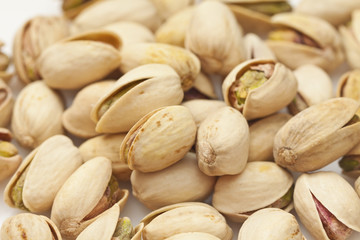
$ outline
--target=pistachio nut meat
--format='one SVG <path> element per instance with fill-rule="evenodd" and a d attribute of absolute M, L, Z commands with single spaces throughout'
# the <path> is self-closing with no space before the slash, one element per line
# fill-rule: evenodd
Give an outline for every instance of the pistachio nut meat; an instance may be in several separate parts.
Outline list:
<path fill-rule="evenodd" d="M 147 64 L 138 67 L 128 72 L 119 79 L 97 102 L 94 106 L 91 113 L 91 118 L 96 124 L 96 131 L 102 133 L 112 133 L 127 132 L 140 119 L 153 110 L 161 107 L 178 104 L 182 101 L 184 95 L 181 86 L 180 80 L 178 74 L 170 67 L 164 64 Z"/>
<path fill-rule="evenodd" d="M 315 239 L 323 240 L 342 239 L 348 239 L 353 230 L 360 231 L 360 225 L 358 218 L 360 211 L 360 200 L 356 192 L 348 182 L 335 172 L 317 172 L 309 174 L 302 174 L 298 179 L 295 186 L 294 197 L 294 201 L 295 209 L 302 223 Z"/>
<path fill-rule="evenodd" d="M 128 163 L 131 170 L 138 170 L 142 172 L 154 172 L 165 168 L 173 164 L 182 159 L 191 148 L 195 142 L 196 132 L 197 128 L 190 111 L 185 106 L 169 106 L 154 110 L 139 120 L 128 132 L 120 147 L 120 160 Z"/>
<path fill-rule="evenodd" d="M 22 158 L 19 154 L 18 150 L 15 145 L 14 145 L 10 142 L 12 138 L 12 134 L 11 133 L 8 129 L 4 128 L 0 128 L 0 182 L 5 179 L 12 175 L 16 170 L 20 164 L 22 160 Z"/>
<path fill-rule="evenodd" d="M 57 194 L 54 201 L 51 212 L 51 219 L 58 227 L 63 237 L 69 239 L 75 239 L 84 229 L 101 216 L 102 213 L 116 204 L 122 208 L 126 203 L 129 193 L 127 189 L 120 189 L 116 178 L 111 175 L 111 161 L 104 157 L 96 157 L 82 164 L 67 180 L 63 185 Z"/>
<path fill-rule="evenodd" d="M 195 153 L 188 152 L 182 160 L 162 170 L 148 173 L 143 173 L 136 170 L 132 172 L 131 176 L 132 194 L 147 207 L 151 209 L 155 209 L 169 205 L 182 202 L 201 201 L 206 199 L 212 191 L 216 181 L 216 177 L 206 176 L 197 166 L 197 161 Z M 167 182 L 163 180 L 167 178 Z"/>
<path fill-rule="evenodd" d="M 331 163 L 351 150 L 360 140 L 360 124 L 356 113 L 359 107 L 359 103 L 352 99 L 348 98 L 333 98 L 312 106 L 302 111 L 288 121 L 278 132 L 275 137 L 273 153 L 276 163 L 293 171 L 302 172 L 313 171 L 321 168 Z"/>
<path fill-rule="evenodd" d="M 185 47 L 195 54 L 200 59 L 202 71 L 211 74 L 218 73 L 216 74 L 226 75 L 237 65 L 245 59 L 245 51 L 243 43 L 242 30 L 241 26 L 238 24 L 234 16 L 227 6 L 217 1 L 204 1 L 197 5 L 196 5 L 189 25 L 186 33 L 185 42 Z M 217 31 L 212 30 L 217 29 Z"/>
<path fill-rule="evenodd" d="M 0 127 L 5 127 L 9 123 L 12 113 L 14 105 L 14 100 L 12 91 L 10 87 L 8 87 L 6 83 L 0 78 Z"/>
<path fill-rule="evenodd" d="M 342 169 L 342 173 L 353 178 L 358 178 L 360 175 L 360 145 L 359 143 L 342 157 L 338 163 L 341 169 Z"/>
<path fill-rule="evenodd" d="M 336 91 L 336 97 L 344 97 L 351 98 L 359 102 L 360 102 L 360 92 L 359 94 L 360 88 L 360 70 L 356 69 L 345 73 L 341 76 L 337 84 Z M 357 113 L 360 117 L 360 109 Z"/>
<path fill-rule="evenodd" d="M 291 71 L 282 64 L 274 61 L 275 60 L 256 59 L 252 60 L 248 60 L 235 67 L 227 76 L 222 85 L 222 91 L 226 104 L 233 107 L 241 112 L 247 120 L 251 120 L 267 116 L 280 110 L 292 101 L 296 95 L 297 87 L 297 82 L 295 77 Z"/>
<path fill-rule="evenodd" d="M 21 213 L 14 216 L 7 218 L 3 223 L 0 232 L 0 236 L 2 240 L 28 239 L 47 240 L 62 240 L 62 237 L 58 229 L 54 223 L 50 219 L 45 216 L 37 215 L 29 213 Z"/>
<path fill-rule="evenodd" d="M 63 17 L 37 16 L 27 21 L 17 32 L 14 39 L 13 48 L 13 60 L 17 74 L 20 80 L 27 84 L 33 81 L 42 79 L 39 73 L 38 67 L 36 66 L 36 62 L 44 50 L 56 42 L 67 37 L 69 34 L 69 29 L 65 18 Z"/>
<path fill-rule="evenodd" d="M 182 100 L 186 101 L 196 99 L 217 99 L 217 96 L 215 92 L 215 88 L 209 76 L 205 74 L 200 72 L 200 73 L 195 80 L 194 83 L 193 87 L 187 91 L 184 92 L 184 99 Z"/>
<path fill-rule="evenodd" d="M 165 0 L 151 0 L 151 1 L 156 7 L 158 11 L 158 14 L 165 20 L 184 9 L 194 4 L 195 0 L 172 1 Z"/>
<path fill-rule="evenodd" d="M 64 183 L 70 176 L 82 163 L 82 159 L 79 150 L 75 147 L 70 139 L 63 135 L 56 135 L 49 138 L 45 141 L 37 148 L 30 153 L 24 160 L 5 188 L 4 197 L 5 203 L 12 207 L 18 208 L 32 212 L 43 212 L 50 209 L 54 200 L 55 196 Z"/>
<path fill-rule="evenodd" d="M 98 30 L 96 31 L 88 32 L 70 37 L 48 47 L 40 56 L 37 60 L 37 65 L 40 74 L 48 86 L 59 89 L 77 89 L 83 87 L 88 84 L 103 78 L 118 67 L 121 59 L 119 49 L 121 46 L 121 41 L 116 34 L 105 30 Z"/>
<path fill-rule="evenodd" d="M 341 64 L 344 58 L 342 51 L 341 40 L 335 28 L 323 19 L 298 13 L 281 13 L 273 16 L 271 20 L 273 24 L 278 27 L 274 31 L 270 32 L 268 38 L 267 43 L 274 53 L 277 59 L 284 64 L 292 69 L 297 68 L 305 64 L 313 64 L 318 66 L 329 72 L 333 70 Z"/>
<path fill-rule="evenodd" d="M 72 19 L 76 17 L 82 11 L 91 5 L 98 1 L 102 1 L 100 0 L 63 0 L 62 3 L 62 8 L 64 15 L 68 18 Z"/>
<path fill-rule="evenodd" d="M 228 106 L 226 106 L 217 110 L 208 116 L 200 125 L 197 133 L 196 148 L 196 153 L 199 167 L 201 171 L 210 176 L 232 175 L 241 173 L 244 169 L 248 160 L 249 146 L 249 127 L 247 122 L 240 112 L 233 108 Z"/>
<path fill-rule="evenodd" d="M 182 203 L 170 205 L 156 210 L 150 213 L 141 220 L 141 223 L 144 223 L 144 228 L 142 232 L 142 237 L 144 240 L 159 239 L 167 239 L 178 234 L 185 233 L 191 233 L 195 232 L 202 233 L 207 233 L 223 240 L 228 240 L 232 239 L 233 233 L 231 229 L 227 224 L 225 218 L 215 209 L 208 204 L 197 202 L 190 202 L 186 203 Z"/>
<path fill-rule="evenodd" d="M 37 81 L 29 84 L 22 89 L 16 99 L 12 115 L 11 126 L 15 138 L 22 146 L 33 149 L 38 146 L 48 138 L 55 135 L 64 133 L 63 132 L 61 117 L 63 113 L 63 104 L 57 92 L 51 89 L 42 81 Z"/>
<path fill-rule="evenodd" d="M 283 209 L 288 212 L 292 210 L 293 206 L 293 202 L 292 198 L 294 189 L 293 184 L 294 181 L 292 175 L 287 171 L 272 162 L 249 162 L 246 166 L 245 170 L 241 173 L 236 175 L 225 175 L 218 178 L 213 195 L 212 204 L 217 210 L 233 221 L 238 222 L 243 222 L 257 210 L 270 207 Z"/>
<path fill-rule="evenodd" d="M 276 58 L 273 52 L 272 51 L 260 37 L 255 34 L 251 33 L 249 33 L 244 36 L 244 41 L 246 53 L 246 60 L 255 59 L 271 59 L 276 60 Z"/>

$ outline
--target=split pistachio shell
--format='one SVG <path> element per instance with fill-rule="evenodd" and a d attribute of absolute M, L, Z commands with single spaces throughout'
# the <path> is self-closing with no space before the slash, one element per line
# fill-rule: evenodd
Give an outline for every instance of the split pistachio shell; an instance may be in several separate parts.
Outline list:
<path fill-rule="evenodd" d="M 232 175 L 241 173 L 244 169 L 248 159 L 249 145 L 249 127 L 247 122 L 240 112 L 233 108 L 227 106 L 219 109 L 210 115 L 200 124 L 197 135 L 196 146 L 196 153 L 200 170 L 210 176 Z"/>
<path fill-rule="evenodd" d="M 255 34 L 251 33 L 249 33 L 244 36 L 244 41 L 246 52 L 246 58 L 247 60 L 254 59 L 271 59 L 276 60 L 276 58 L 274 54 L 270 48 L 265 44 L 262 39 Z"/>
<path fill-rule="evenodd" d="M 63 135 L 56 135 L 46 140 L 37 148 L 30 153 L 24 160 L 18 169 L 16 173 L 10 180 L 5 189 L 4 199 L 8 206 L 26 209 L 32 212 L 42 212 L 50 209 L 54 200 L 55 196 L 64 183 L 68 178 L 82 163 L 82 159 L 78 149 L 73 144 L 69 138 Z M 23 178 L 23 183 L 21 187 L 19 182 L 21 178 Z"/>
<path fill-rule="evenodd" d="M 278 63 L 273 60 L 256 59 L 252 60 L 248 60 L 240 64 L 231 71 L 223 83 L 222 88 L 223 95 L 226 103 L 242 112 L 245 118 L 249 120 L 267 116 L 280 110 L 292 101 L 296 94 L 297 88 L 297 82 L 295 77 L 291 71 L 281 63 Z M 264 68 L 263 70 L 255 70 L 257 74 L 262 74 L 266 75 L 267 68 L 273 68 L 273 71 L 270 70 L 270 76 L 261 84 L 254 81 L 258 80 L 258 76 L 252 76 L 249 80 L 245 74 L 250 70 Z M 242 85 L 247 88 L 247 93 L 246 98 L 243 103 L 240 104 L 236 95 L 239 90 L 235 90 Z M 247 86 L 247 81 L 250 81 L 250 86 Z M 240 79 L 244 76 L 244 82 Z"/>
<path fill-rule="evenodd" d="M 119 180 L 126 181 L 130 180 L 131 171 L 128 166 L 128 165 L 125 161 L 121 161 L 119 155 L 119 147 L 127 134 L 107 134 L 92 138 L 86 141 L 80 145 L 79 150 L 84 161 L 87 161 L 93 158 L 102 156 L 108 158 L 112 163 L 112 171 L 114 176 Z"/>
<path fill-rule="evenodd" d="M 294 73 L 298 83 L 298 87 L 297 94 L 295 98 L 288 107 L 289 111 L 294 115 L 308 107 L 322 102 L 329 99 L 333 97 L 333 89 L 332 82 L 328 74 L 323 70 L 315 65 L 303 65 L 295 70 Z"/>
<path fill-rule="evenodd" d="M 278 60 L 292 69 L 297 68 L 305 64 L 313 64 L 318 66 L 329 72 L 339 66 L 342 62 L 344 58 L 341 47 L 341 40 L 335 28 L 325 21 L 317 17 L 305 15 L 297 13 L 283 13 L 272 16 L 272 23 L 280 28 L 288 29 L 299 35 L 293 39 L 283 39 L 288 36 L 279 34 L 275 37 L 275 32 L 267 42 Z M 311 41 L 312 45 L 307 44 L 307 41 Z M 296 39 L 300 37 L 300 41 Z M 303 35 L 307 38 L 305 39 L 302 35 Z"/>
<path fill-rule="evenodd" d="M 100 215 L 94 216 L 93 211 L 95 207 L 99 207 L 99 204 L 107 204 L 115 202 L 121 207 L 120 208 L 124 206 L 127 200 L 129 192 L 126 190 L 121 190 L 118 196 L 114 196 L 116 198 L 104 203 L 107 199 L 103 200 L 104 194 L 107 194 L 106 188 L 107 190 L 111 177 L 111 161 L 104 157 L 96 157 L 86 162 L 75 171 L 67 180 L 63 185 L 56 196 L 52 207 L 51 218 L 58 227 L 63 237 L 74 239 L 90 224 L 96 220 Z M 107 207 L 103 211 L 112 206 L 105 206 L 101 205 L 100 207 Z M 111 192 L 116 189 L 110 189 Z"/>
<path fill-rule="evenodd" d="M 164 169 L 182 159 L 194 144 L 196 135 L 196 125 L 190 112 L 186 107 L 180 106 L 169 106 L 161 108 L 155 110 L 146 115 L 133 126 L 127 134 L 120 147 L 120 160 L 128 163 L 130 169 L 145 172 L 152 172 Z"/>
<path fill-rule="evenodd" d="M 189 233 L 183 233 L 177 234 L 165 239 L 166 240 L 194 240 L 192 239 L 201 240 L 220 240 L 220 238 L 216 237 L 213 235 L 207 233 L 197 232 L 193 232 Z"/>
<path fill-rule="evenodd" d="M 20 164 L 22 160 L 22 158 L 18 153 L 18 151 L 16 147 L 12 144 L 10 142 L 12 138 L 11 132 L 7 129 L 3 128 L 0 128 L 0 182 L 5 179 L 12 175 L 16 170 Z"/>
<path fill-rule="evenodd" d="M 182 87 L 185 91 L 191 88 L 196 78 L 200 72 L 200 61 L 194 54 L 187 50 L 182 48 L 167 44 L 157 43 L 138 43 L 129 45 L 125 48 L 122 49 L 121 53 L 122 61 L 120 66 L 120 70 L 125 73 L 141 65 L 149 64 L 154 63 L 162 64 L 166 64 L 172 67 L 177 73 L 180 77 Z"/>
<path fill-rule="evenodd" d="M 15 102 L 11 123 L 14 136 L 21 145 L 28 148 L 34 148 L 38 146 L 48 138 L 57 134 L 62 134 L 63 132 L 61 120 L 61 116 L 63 113 L 63 105 L 61 100 L 57 93 L 49 88 L 43 81 L 37 81 L 27 85 L 20 92 Z"/>
<path fill-rule="evenodd" d="M 268 161 L 273 160 L 273 147 L 274 139 L 276 134 L 279 130 L 291 117 L 291 115 L 283 113 L 278 113 L 259 120 L 254 123 L 250 125 L 249 129 L 250 133 L 250 140 L 249 155 L 248 160 L 249 162 L 256 161 Z"/>
<path fill-rule="evenodd" d="M 59 231 L 55 225 L 51 220 L 44 216 L 37 215 L 29 213 L 22 213 L 11 217 L 5 220 L 1 228 L 1 239 L 4 240 L 26 239 L 49 240 L 55 239 L 58 240 L 63 240 L 59 232 Z"/>
<path fill-rule="evenodd" d="M 193 4 L 196 1 L 192 0 L 172 1 L 166 0 L 151 0 L 151 1 L 156 7 L 160 16 L 163 18 L 161 19 L 166 19 L 172 16 L 178 12 Z"/>
<path fill-rule="evenodd" d="M 360 201 L 358 196 L 350 184 L 338 174 L 333 172 L 316 172 L 318 173 L 306 174 L 302 174 L 297 180 L 294 193 L 294 199 L 295 209 L 302 223 L 315 238 L 320 240 L 339 239 L 347 239 L 349 232 L 349 228 L 360 232 L 360 224 L 357 217 L 360 215 Z M 326 234 L 329 229 L 335 230 L 335 236 L 330 236 Z M 347 236 L 343 233 L 346 232 Z"/>
<path fill-rule="evenodd" d="M 360 102 L 360 70 L 353 70 L 342 75 L 337 85 L 336 92 L 336 97 L 344 97 L 351 98 L 357 101 L 358 102 Z M 360 110 L 358 110 L 357 114 L 359 115 L 360 114 Z"/>
<path fill-rule="evenodd" d="M 207 73 L 217 73 L 223 75 L 227 74 L 237 65 L 245 59 L 245 50 L 243 45 L 242 30 L 231 11 L 226 6 L 226 5 L 216 1 L 205 1 L 196 6 L 189 26 L 186 34 L 185 43 L 186 48 L 193 52 L 201 61 L 202 70 Z M 217 29 L 217 31 L 212 30 Z"/>
<path fill-rule="evenodd" d="M 91 117 L 94 122 L 97 122 L 96 127 L 96 132 L 109 133 L 126 132 L 141 118 L 154 109 L 165 106 L 179 104 L 184 96 L 182 91 L 179 77 L 175 71 L 170 67 L 164 64 L 147 64 L 136 68 L 123 75 L 113 86 L 110 90 L 102 96 L 95 105 L 91 113 Z"/>
<path fill-rule="evenodd" d="M 95 131 L 96 125 L 90 118 L 90 114 L 94 104 L 114 85 L 115 81 L 111 80 L 93 83 L 85 87 L 77 93 L 70 107 L 66 109 L 62 116 L 62 123 L 65 129 L 74 135 L 83 138 L 88 138 L 93 137 L 99 134 L 99 133 Z"/>
<path fill-rule="evenodd" d="M 348 98 L 334 98 L 312 106 L 299 113 L 287 122 L 279 131 L 275 137 L 274 144 L 274 157 L 276 163 L 293 171 L 303 172 L 316 170 L 321 168 L 334 161 L 348 152 L 360 141 L 360 123 L 351 121 L 359 107 L 359 103 L 352 99 Z"/>
<path fill-rule="evenodd" d="M 14 102 L 12 91 L 0 77 L 0 127 L 4 127 L 9 123 L 11 116 L 13 110 Z"/>
<path fill-rule="evenodd" d="M 189 101 L 187 100 L 200 99 L 215 99 L 217 98 L 214 87 L 210 78 L 206 75 L 200 72 L 200 73 L 197 77 L 194 82 L 194 86 L 189 90 L 184 93 L 184 100 Z"/>
<path fill-rule="evenodd" d="M 121 44 L 121 40 L 114 33 L 103 30 L 93 32 L 89 32 L 79 35 L 77 35 L 52 45 L 45 50 L 37 60 L 37 66 L 42 77 L 47 85 L 53 88 L 66 89 L 77 89 L 97 80 L 101 79 L 118 67 L 120 63 L 120 54 L 118 50 Z"/>
<path fill-rule="evenodd" d="M 200 232 L 210 234 L 222 240 L 228 240 L 232 239 L 233 232 L 227 224 L 225 219 L 217 210 L 205 203 L 193 202 L 183 203 L 170 205 L 156 210 L 145 216 L 141 222 L 145 224 L 142 235 L 144 240 L 157 239 L 164 239 L 182 233 Z"/>
<path fill-rule="evenodd" d="M 80 2 L 77 0 L 63 0 L 62 8 L 64 15 L 68 18 L 72 19 L 76 17 L 79 13 L 88 7 L 96 2 L 100 1 L 102 0 L 87 0 L 85 1 L 81 0 Z"/>
<path fill-rule="evenodd" d="M 355 182 L 355 189 L 359 197 L 360 197 L 360 178 L 359 176 Z"/>
<path fill-rule="evenodd" d="M 133 171 L 131 178 L 132 189 L 133 195 L 143 203 L 147 207 L 151 209 L 156 209 L 164 206 L 181 202 L 194 201 L 202 201 L 212 192 L 216 179 L 217 178 L 208 176 L 201 172 L 197 166 L 196 154 L 192 153 L 187 153 L 187 155 L 181 160 L 172 166 L 156 172 L 147 173 L 143 173 L 139 171 Z M 167 182 L 163 180 L 167 178 Z"/>
<path fill-rule="evenodd" d="M 37 16 L 27 21 L 17 32 L 14 40 L 13 51 L 14 64 L 20 80 L 27 84 L 33 81 L 41 79 L 36 62 L 39 57 L 46 48 L 58 41 L 68 36 L 69 32 L 67 23 L 64 17 Z"/>
<path fill-rule="evenodd" d="M 13 75 L 13 74 L 6 71 L 7 70 L 10 63 L 10 59 L 9 56 L 2 52 L 1 49 L 3 47 L 4 43 L 0 41 L 0 79 L 3 79 L 0 81 L 4 81 L 5 83 L 9 82 Z M 0 101 L 1 103 L 1 99 Z"/>
<path fill-rule="evenodd" d="M 256 212 L 249 217 L 244 223 L 241 228 L 239 233 L 238 240 L 252 240 L 256 239 L 277 240 L 283 240 L 287 239 L 296 240 L 305 240 L 305 238 L 301 232 L 298 224 L 295 217 L 291 214 L 280 209 L 276 208 L 266 208 Z"/>
<path fill-rule="evenodd" d="M 287 205 L 283 207 L 285 211 L 290 211 L 292 208 L 292 193 L 290 193 L 293 182 L 292 175 L 287 171 L 283 169 L 273 162 L 249 162 L 246 166 L 245 170 L 240 174 L 231 176 L 221 176 L 216 183 L 212 203 L 215 208 L 235 222 L 243 222 L 250 216 L 252 212 L 270 206 L 274 203 L 283 198 L 285 198 Z"/>

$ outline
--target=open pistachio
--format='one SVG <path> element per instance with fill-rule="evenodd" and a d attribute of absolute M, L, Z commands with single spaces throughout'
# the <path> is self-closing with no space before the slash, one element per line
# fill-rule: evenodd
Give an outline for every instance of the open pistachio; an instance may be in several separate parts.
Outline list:
<path fill-rule="evenodd" d="M 0 79 L 1 79 L 6 82 L 8 82 L 14 74 L 6 72 L 7 69 L 10 63 L 10 59 L 9 56 L 2 52 L 1 49 L 4 44 L 0 40 Z M 1 99 L 0 101 L 1 103 Z"/>
<path fill-rule="evenodd" d="M 302 174 L 298 179 L 295 186 L 294 199 L 295 209 L 301 221 L 308 231 L 313 235 L 315 239 L 324 240 L 344 240 L 349 237 L 353 230 L 360 231 L 360 225 L 358 219 L 360 212 L 360 201 L 358 196 L 350 184 L 338 174 L 333 172 L 318 172 L 310 174 Z"/>
<path fill-rule="evenodd" d="M 194 82 L 194 86 L 190 89 L 188 91 L 184 92 L 184 101 L 187 101 L 195 99 L 215 99 L 217 98 L 214 87 L 210 78 L 206 75 L 202 73 L 200 73 L 197 77 Z"/>
<path fill-rule="evenodd" d="M 11 116 L 13 110 L 14 102 L 12 91 L 0 77 L 0 127 L 4 127 L 9 123 Z"/>
<path fill-rule="evenodd" d="M 76 17 L 80 12 L 94 3 L 101 0 L 63 0 L 62 7 L 62 9 L 66 17 L 72 19 Z"/>
<path fill-rule="evenodd" d="M 244 41 L 246 52 L 246 60 L 255 59 L 262 59 L 260 58 L 267 59 L 271 59 L 276 60 L 276 58 L 274 54 L 270 48 L 265 44 L 261 38 L 256 35 L 252 33 L 249 33 L 244 36 Z"/>
<path fill-rule="evenodd" d="M 193 4 L 194 4 L 195 0 L 186 0 L 178 1 L 158 0 L 151 0 L 157 9 L 159 14 L 162 18 L 162 19 L 166 19 L 172 16 L 178 12 Z"/>
<path fill-rule="evenodd" d="M 359 102 L 360 102 L 360 92 L 359 94 L 360 88 L 360 70 L 354 70 L 346 73 L 341 76 L 339 81 L 337 85 L 336 93 L 336 97 L 344 97 L 351 98 Z M 360 116 L 360 109 L 359 112 L 358 110 L 356 114 Z"/>
<path fill-rule="evenodd" d="M 58 229 L 52 221 L 48 218 L 44 216 L 37 215 L 29 213 L 22 213 L 11 217 L 5 220 L 3 224 L 2 224 L 0 236 L 2 240 L 28 239 L 46 240 L 50 240 L 54 239 L 59 240 L 63 240 Z"/>
<path fill-rule="evenodd" d="M 293 190 L 293 179 L 290 173 L 272 162 L 249 162 L 246 166 L 245 170 L 240 174 L 231 176 L 229 175 L 221 176 L 216 183 L 212 201 L 212 205 L 219 211 L 229 217 L 232 221 L 239 222 L 245 221 L 251 214 L 260 209 L 269 207 L 280 208 L 289 212 L 293 207 L 292 200 Z"/>
<path fill-rule="evenodd" d="M 138 170 L 142 172 L 151 172 L 163 169 L 182 159 L 194 144 L 196 135 L 196 125 L 190 112 L 186 107 L 180 106 L 169 106 L 154 110 L 139 120 L 128 132 L 120 147 L 120 160 L 128 163 L 131 170 Z"/>
<path fill-rule="evenodd" d="M 286 123 L 279 131 L 275 137 L 274 144 L 274 157 L 276 163 L 293 171 L 303 172 L 316 170 L 321 168 L 334 161 L 348 152 L 360 141 L 360 122 L 354 116 L 359 107 L 359 103 L 352 99 L 348 98 L 334 98 L 312 106 L 300 112 Z"/>
<path fill-rule="evenodd" d="M 358 178 L 360 175 L 360 145 L 359 143 L 347 153 L 345 155 L 338 163 L 341 169 L 342 169 L 342 173 L 346 175 L 354 178 Z"/>
<path fill-rule="evenodd" d="M 291 102 L 296 94 L 297 86 L 296 78 L 291 71 L 282 64 L 278 63 L 273 60 L 256 59 L 252 60 L 248 60 L 240 64 L 231 71 L 223 83 L 222 88 L 223 95 L 226 103 L 242 112 L 244 116 L 247 120 L 251 120 L 269 115 L 281 109 Z"/>
<path fill-rule="evenodd" d="M 18 153 L 18 151 L 16 147 L 11 143 L 10 142 L 12 138 L 11 133 L 8 129 L 2 128 L 0 128 L 0 182 L 13 174 L 16 170 L 20 164 L 22 160 L 22 158 Z"/>

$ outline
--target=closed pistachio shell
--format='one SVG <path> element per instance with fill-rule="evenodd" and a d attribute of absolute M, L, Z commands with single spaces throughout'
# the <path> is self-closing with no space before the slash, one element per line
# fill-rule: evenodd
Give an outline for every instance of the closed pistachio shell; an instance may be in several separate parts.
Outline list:
<path fill-rule="evenodd" d="M 148 173 L 143 173 L 139 171 L 133 171 L 131 177 L 132 191 L 134 196 L 138 199 L 146 206 L 151 209 L 156 209 L 164 206 L 181 202 L 194 201 L 203 201 L 212 192 L 216 179 L 217 178 L 208 176 L 201 172 L 197 166 L 196 155 L 193 153 L 187 153 L 184 158 L 175 164 L 159 171 Z M 164 179 L 168 179 L 170 181 L 164 181 Z"/>
<path fill-rule="evenodd" d="M 152 2 L 156 7 L 160 16 L 164 19 L 166 19 L 172 16 L 178 12 L 191 5 L 196 1 L 192 0 L 173 1 L 165 0 L 151 0 Z"/>
<path fill-rule="evenodd" d="M 260 37 L 259 38 L 256 34 L 250 33 L 249 33 L 244 36 L 244 41 L 246 52 L 246 58 L 247 60 L 254 59 L 271 59 L 276 60 L 276 58 L 274 54 L 271 49 L 267 46 L 265 42 L 262 41 Z"/>
<path fill-rule="evenodd" d="M 24 87 L 20 92 L 15 102 L 11 123 L 14 136 L 21 145 L 28 148 L 35 148 L 48 138 L 55 135 L 64 133 L 63 132 L 61 120 L 61 116 L 63 113 L 63 104 L 57 93 L 49 88 L 43 81 L 36 81 Z"/>
<path fill-rule="evenodd" d="M 177 234 L 165 239 L 166 240 L 191 240 L 195 239 L 200 240 L 219 240 L 221 239 L 213 235 L 207 233 L 197 232 L 192 232 L 190 233 L 183 233 Z"/>
<path fill-rule="evenodd" d="M 9 123 L 11 116 L 13 110 L 14 102 L 12 91 L 0 77 L 0 127 L 4 127 Z"/>
<path fill-rule="evenodd" d="M 5 179 L 12 175 L 16 170 L 20 164 L 22 160 L 22 158 L 19 154 L 17 149 L 14 145 L 10 143 L 12 136 L 11 132 L 7 129 L 3 128 L 0 128 L 0 182 Z"/>

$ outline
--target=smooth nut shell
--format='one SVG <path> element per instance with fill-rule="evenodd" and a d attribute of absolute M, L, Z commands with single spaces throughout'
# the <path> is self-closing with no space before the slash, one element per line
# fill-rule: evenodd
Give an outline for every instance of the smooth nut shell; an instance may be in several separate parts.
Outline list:
<path fill-rule="evenodd" d="M 9 123 L 11 116 L 13 110 L 14 102 L 12 91 L 0 77 L 0 123 L 0 127 L 4 127 Z"/>

